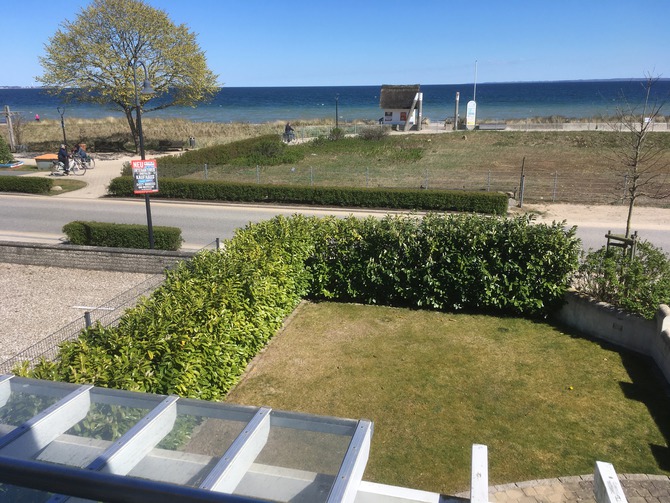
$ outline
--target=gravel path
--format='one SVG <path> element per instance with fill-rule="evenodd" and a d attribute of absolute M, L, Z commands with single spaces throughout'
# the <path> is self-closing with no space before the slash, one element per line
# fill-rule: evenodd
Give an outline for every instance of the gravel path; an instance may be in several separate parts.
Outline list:
<path fill-rule="evenodd" d="M 101 305 L 152 276 L 147 274 L 95 271 L 88 270 L 0 263 L 0 362 L 10 358 L 68 324 L 83 317 L 87 307 L 93 308 Z"/>

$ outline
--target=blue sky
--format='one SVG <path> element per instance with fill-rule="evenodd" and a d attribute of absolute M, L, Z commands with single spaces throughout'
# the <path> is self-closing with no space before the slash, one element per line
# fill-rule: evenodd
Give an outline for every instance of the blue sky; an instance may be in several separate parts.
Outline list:
<path fill-rule="evenodd" d="M 648 74 L 670 78 L 670 45 L 667 41 L 667 22 L 670 17 L 670 0 L 481 0 L 477 1 L 429 0 L 145 0 L 150 5 L 165 10 L 176 24 L 184 23 L 197 34 L 200 46 L 206 53 L 209 65 L 225 86 L 292 86 L 410 84 L 456 84 L 473 82 L 477 60 L 477 82 L 502 82 L 623 78 L 640 78 Z M 88 0 L 4 0 L 2 8 L 3 33 L 0 43 L 3 64 L 0 85 L 35 86 L 34 77 L 42 73 L 38 57 L 62 20 L 73 20 Z"/>

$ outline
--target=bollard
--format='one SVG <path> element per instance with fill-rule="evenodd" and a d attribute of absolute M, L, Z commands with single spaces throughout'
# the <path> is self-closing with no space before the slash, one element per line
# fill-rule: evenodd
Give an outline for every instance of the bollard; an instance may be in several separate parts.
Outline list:
<path fill-rule="evenodd" d="M 216 251 L 219 251 L 220 249 L 220 238 L 217 237 L 215 240 L 215 247 Z"/>
<path fill-rule="evenodd" d="M 89 311 L 85 311 L 84 314 L 85 324 L 86 328 L 90 328 L 92 324 L 91 319 L 91 314 Z"/>

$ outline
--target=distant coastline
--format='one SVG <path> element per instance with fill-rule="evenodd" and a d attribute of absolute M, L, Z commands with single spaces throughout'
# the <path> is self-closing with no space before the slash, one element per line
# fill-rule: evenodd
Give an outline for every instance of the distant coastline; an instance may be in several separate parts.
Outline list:
<path fill-rule="evenodd" d="M 335 119 L 335 105 L 337 100 L 339 120 L 344 122 L 357 120 L 376 121 L 380 116 L 379 99 L 380 85 L 370 86 L 243 87 L 222 87 L 210 102 L 191 107 L 170 107 L 156 111 L 150 111 L 151 107 L 162 105 L 159 97 L 147 104 L 146 117 L 171 118 L 200 122 L 243 123 L 263 123 L 288 120 L 301 121 Z M 540 117 L 561 117 L 569 120 L 600 119 L 613 115 L 624 95 L 627 102 L 634 105 L 639 103 L 643 96 L 641 85 L 644 79 L 628 79 L 580 80 L 529 82 L 477 83 L 476 91 L 478 120 L 487 121 L 522 120 Z M 37 114 L 44 120 L 60 119 L 57 109 L 61 108 L 66 118 L 97 119 L 108 117 L 123 117 L 122 113 L 111 106 L 75 102 L 66 103 L 39 87 L 1 86 L 0 91 L 0 106 L 5 106 L 31 120 Z M 441 85 L 420 85 L 424 97 L 423 116 L 433 122 L 453 119 L 456 93 L 460 93 L 459 116 L 464 117 L 467 103 L 474 95 L 474 83 Z M 661 102 L 670 98 L 670 79 L 659 79 L 653 89 Z"/>

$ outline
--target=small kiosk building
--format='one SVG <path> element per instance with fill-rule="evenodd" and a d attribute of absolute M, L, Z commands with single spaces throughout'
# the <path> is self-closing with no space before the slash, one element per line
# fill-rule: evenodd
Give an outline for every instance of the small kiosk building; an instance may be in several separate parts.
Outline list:
<path fill-rule="evenodd" d="M 382 85 L 380 96 L 380 107 L 383 111 L 383 124 L 395 126 L 401 126 L 404 131 L 414 128 L 420 131 L 422 122 L 422 105 L 423 97 L 420 91 L 420 85 Z"/>

